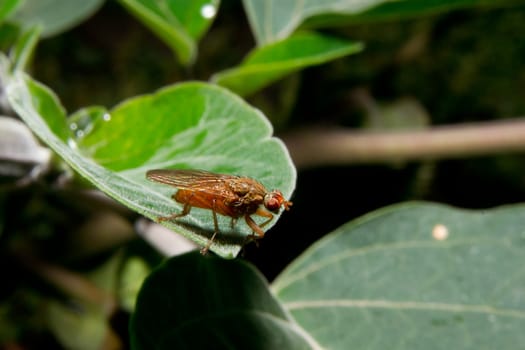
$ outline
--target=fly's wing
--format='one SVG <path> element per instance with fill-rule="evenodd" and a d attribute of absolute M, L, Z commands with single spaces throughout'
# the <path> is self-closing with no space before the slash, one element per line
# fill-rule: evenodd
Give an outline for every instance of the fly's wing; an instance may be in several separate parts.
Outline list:
<path fill-rule="evenodd" d="M 223 174 L 218 174 L 202 170 L 182 170 L 160 169 L 147 171 L 146 176 L 149 180 L 179 188 L 180 189 L 195 191 L 200 191 L 219 196 L 228 196 L 231 192 L 227 182 L 238 180 L 238 176 Z"/>

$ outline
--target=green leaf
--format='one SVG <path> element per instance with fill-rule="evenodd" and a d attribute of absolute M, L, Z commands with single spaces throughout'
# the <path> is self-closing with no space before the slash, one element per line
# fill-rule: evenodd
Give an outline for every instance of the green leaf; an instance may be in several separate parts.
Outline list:
<path fill-rule="evenodd" d="M 219 0 L 189 0 L 185 1 L 163 0 L 159 1 L 153 0 L 119 0 L 123 5 L 157 35 L 162 40 L 168 45 L 183 64 L 189 64 L 193 62 L 196 56 L 197 48 L 197 42 L 207 30 L 215 17 L 219 4 Z"/>
<path fill-rule="evenodd" d="M 251 266 L 239 260 L 224 260 L 209 256 L 204 257 L 196 253 L 189 253 L 169 260 L 154 271 L 146 280 L 140 292 L 135 311 L 130 324 L 132 349 L 243 349 L 285 349 L 289 350 L 302 349 L 311 349 L 310 340 L 289 318 L 271 294 L 263 277 Z"/>
<path fill-rule="evenodd" d="M 25 0 L 10 19 L 20 24 L 22 27 L 27 28 L 38 26 L 42 28 L 42 37 L 49 37 L 64 32 L 80 23 L 96 12 L 103 2 L 103 0 Z"/>
<path fill-rule="evenodd" d="M 122 308 L 128 312 L 132 312 L 134 309 L 139 291 L 145 279 L 150 273 L 151 269 L 147 263 L 142 259 L 138 257 L 129 257 L 126 261 L 122 269 L 118 291 L 118 297 Z"/>
<path fill-rule="evenodd" d="M 110 328 L 103 310 L 84 303 L 79 303 L 75 308 L 51 299 L 46 305 L 45 313 L 47 325 L 60 343 L 67 349 L 90 350 L 101 349 L 105 337 Z"/>
<path fill-rule="evenodd" d="M 324 0 L 322 1 L 314 0 L 242 0 L 248 17 L 250 25 L 255 36 L 258 45 L 261 46 L 287 38 L 305 19 L 314 16 L 329 13 L 358 13 L 366 10 L 372 7 L 390 0 L 365 0 L 361 1 L 349 0 Z"/>
<path fill-rule="evenodd" d="M 238 97 L 217 86 L 196 82 L 170 86 L 155 93 L 128 100 L 108 112 L 101 108 L 89 108 L 74 114 L 68 123 L 63 109 L 58 100 L 49 89 L 18 71 L 7 83 L 7 92 L 11 105 L 34 132 L 78 172 L 107 194 L 127 206 L 152 219 L 182 211 L 181 205 L 170 199 L 176 188 L 145 180 L 146 170 L 160 168 L 185 168 L 204 169 L 216 172 L 239 174 L 256 178 L 268 188 L 279 188 L 288 199 L 295 185 L 295 169 L 283 144 L 271 136 L 272 129 L 265 117 Z M 202 245 L 207 243 L 213 232 L 212 216 L 210 211 L 196 208 L 185 218 L 172 222 L 163 222 L 165 226 Z M 219 216 L 219 225 L 221 232 L 210 249 L 225 257 L 235 257 L 251 231 L 241 219 L 234 228 L 230 227 L 230 218 Z M 277 216 L 266 228 L 270 228 L 277 220 Z"/>
<path fill-rule="evenodd" d="M 15 44 L 11 49 L 10 54 L 10 59 L 12 63 L 12 69 L 17 70 L 24 70 L 28 64 L 32 56 L 40 35 L 41 29 L 38 27 L 33 27 L 20 34 L 20 35 Z"/>
<path fill-rule="evenodd" d="M 521 2 L 516 0 L 507 0 L 496 2 L 492 0 L 458 0 L 454 1 L 440 0 L 403 0 L 399 1 L 387 0 L 364 0 L 360 1 L 348 0 L 243 0 L 245 10 L 248 16 L 249 22 L 258 44 L 260 46 L 283 39 L 289 36 L 304 22 L 308 19 L 308 26 L 342 25 L 366 19 L 371 20 L 397 19 L 405 17 L 453 10 L 457 9 L 484 5 L 503 6 Z"/>
<path fill-rule="evenodd" d="M 340 57 L 359 52 L 363 49 L 362 44 L 312 33 L 298 33 L 288 39 L 256 49 L 245 59 L 239 67 L 224 71 L 213 76 L 211 80 L 242 95 L 248 95 L 266 86 L 288 74 L 309 66 L 318 65 Z"/>
<path fill-rule="evenodd" d="M 0 1 L 0 22 L 1 22 L 6 18 L 20 5 L 21 1 L 22 0 L 4 0 Z"/>
<path fill-rule="evenodd" d="M 362 348 L 373 349 L 400 348 L 409 349 L 510 349 L 525 342 L 525 274 L 522 267 L 525 260 L 525 205 L 520 205 L 490 210 L 468 211 L 437 204 L 419 203 L 408 203 L 379 210 L 340 228 L 311 247 L 279 276 L 272 286 L 278 298 L 295 319 L 323 348 L 336 349 Z"/>
<path fill-rule="evenodd" d="M 108 304 L 97 304 L 89 302 L 85 300 L 73 299 L 71 303 L 67 304 L 50 299 L 46 306 L 45 313 L 47 325 L 63 346 L 68 349 L 89 350 L 101 349 L 111 330 L 108 320 L 108 316 L 112 311 L 113 305 L 110 305 L 108 297 Z M 84 277 L 91 282 L 103 292 L 107 292 L 108 296 L 116 292 L 117 278 L 123 258 L 122 253 L 117 253 L 95 269 L 87 273 Z"/>
<path fill-rule="evenodd" d="M 439 0 L 407 0 L 403 1 L 385 1 L 377 6 L 365 11 L 356 13 L 327 13 L 310 18 L 305 21 L 305 27 L 315 27 L 338 26 L 355 23 L 374 21 L 396 20 L 434 14 L 466 8 L 479 7 L 500 7 L 511 6 L 517 4 L 522 4 L 523 0 L 505 0 L 496 2 L 492 0 L 457 0 L 453 1 Z"/>

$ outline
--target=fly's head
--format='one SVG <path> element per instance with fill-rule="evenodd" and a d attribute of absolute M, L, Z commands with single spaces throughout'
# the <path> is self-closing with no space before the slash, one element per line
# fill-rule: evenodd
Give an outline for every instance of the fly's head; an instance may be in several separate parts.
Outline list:
<path fill-rule="evenodd" d="M 264 197 L 264 201 L 263 201 L 265 208 L 274 213 L 278 213 L 281 207 L 282 206 L 283 206 L 285 210 L 289 210 L 289 207 L 292 206 L 292 202 L 286 200 L 282 194 L 279 190 L 271 190 L 273 191 L 267 193 Z"/>

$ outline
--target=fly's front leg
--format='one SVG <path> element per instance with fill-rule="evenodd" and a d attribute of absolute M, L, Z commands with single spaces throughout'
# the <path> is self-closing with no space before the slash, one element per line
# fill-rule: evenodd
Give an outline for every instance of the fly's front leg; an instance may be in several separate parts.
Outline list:
<path fill-rule="evenodd" d="M 260 239 L 264 237 L 264 232 L 250 216 L 250 215 L 246 214 L 244 217 L 246 222 L 253 232 L 253 234 L 247 236 L 246 239 L 245 243 L 248 243 L 252 241 L 255 241 L 256 245 L 258 245 L 258 243 L 256 239 Z"/>
<path fill-rule="evenodd" d="M 256 212 L 253 214 L 260 216 L 268 218 L 268 219 L 258 226 L 262 227 L 261 228 L 265 226 L 273 220 L 274 215 L 268 211 L 262 208 L 258 208 Z"/>
<path fill-rule="evenodd" d="M 252 235 L 248 236 L 248 238 L 255 239 L 259 239 L 263 238 L 265 234 L 262 228 L 270 222 L 273 218 L 273 214 L 261 208 L 258 208 L 256 212 L 253 214 L 260 216 L 268 218 L 268 219 L 261 224 L 259 225 L 252 219 L 250 215 L 245 215 L 245 220 L 249 227 L 252 229 L 253 233 Z"/>
<path fill-rule="evenodd" d="M 253 238 L 263 238 L 265 233 L 264 232 L 261 227 L 262 226 L 257 225 L 257 223 L 249 216 L 251 215 L 245 215 L 245 220 L 249 227 L 252 229 L 253 233 L 250 237 Z"/>

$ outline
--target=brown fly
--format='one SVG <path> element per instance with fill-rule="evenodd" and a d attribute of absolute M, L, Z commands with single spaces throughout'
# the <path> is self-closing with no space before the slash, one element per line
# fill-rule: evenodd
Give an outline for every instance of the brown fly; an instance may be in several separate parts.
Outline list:
<path fill-rule="evenodd" d="M 164 217 L 159 217 L 158 221 L 174 220 L 189 214 L 192 207 L 207 209 L 212 211 L 214 226 L 214 232 L 210 240 L 201 252 L 206 253 L 213 241 L 219 230 L 217 218 L 217 213 L 232 218 L 232 228 L 239 217 L 243 217 L 254 233 L 251 237 L 258 238 L 264 237 L 263 227 L 273 219 L 273 215 L 279 212 L 281 205 L 287 211 L 293 203 L 286 200 L 279 190 L 268 191 L 262 184 L 252 178 L 223 174 L 218 174 L 201 170 L 176 170 L 158 169 L 148 171 L 145 176 L 150 180 L 178 188 L 178 191 L 171 197 L 176 201 L 184 205 L 182 212 Z M 251 218 L 252 214 L 267 218 L 263 223 L 258 224 Z"/>

